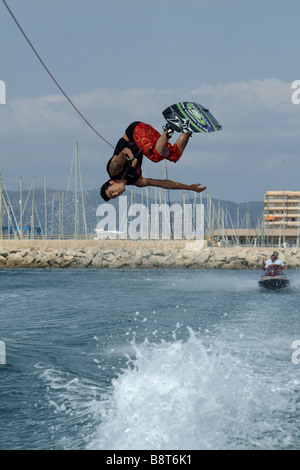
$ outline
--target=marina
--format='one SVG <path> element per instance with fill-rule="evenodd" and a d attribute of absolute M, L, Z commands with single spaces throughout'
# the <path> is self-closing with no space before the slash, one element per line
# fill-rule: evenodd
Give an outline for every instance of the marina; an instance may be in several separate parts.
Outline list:
<path fill-rule="evenodd" d="M 33 179 L 29 190 L 24 190 L 22 176 L 19 182 L 19 192 L 9 191 L 5 184 L 4 178 L 0 177 L 0 239 L 48 240 L 137 239 L 146 240 L 202 240 L 203 246 L 220 247 L 300 247 L 300 192 L 292 191 L 267 192 L 264 202 L 236 204 L 229 201 L 218 201 L 209 194 L 190 195 L 188 191 L 184 191 L 180 200 L 170 200 L 170 191 L 156 188 L 131 188 L 126 196 L 121 196 L 118 201 L 103 203 L 99 195 L 99 190 L 84 191 L 79 160 L 78 142 L 75 140 L 73 157 L 66 190 L 52 190 L 47 188 L 46 177 L 43 178 L 43 188 L 36 188 L 36 178 Z M 165 177 L 167 177 L 167 168 L 165 164 Z"/>

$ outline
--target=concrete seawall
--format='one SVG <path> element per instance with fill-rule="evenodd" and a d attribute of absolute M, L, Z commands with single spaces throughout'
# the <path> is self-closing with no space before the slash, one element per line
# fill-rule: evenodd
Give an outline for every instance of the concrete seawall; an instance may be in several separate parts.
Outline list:
<path fill-rule="evenodd" d="M 154 241 L 144 240 L 14 240 L 0 240 L 0 268 L 163 268 L 220 269 L 260 269 L 263 258 L 269 258 L 275 248 L 247 247 L 207 247 L 198 242 L 160 240 Z M 290 248 L 278 249 L 281 258 L 289 269 L 300 269 L 300 248 Z"/>

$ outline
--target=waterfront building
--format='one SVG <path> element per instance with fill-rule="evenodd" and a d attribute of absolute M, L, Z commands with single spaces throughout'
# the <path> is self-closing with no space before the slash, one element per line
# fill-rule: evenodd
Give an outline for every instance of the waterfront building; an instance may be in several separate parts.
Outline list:
<path fill-rule="evenodd" d="M 264 204 L 264 218 L 265 234 L 272 243 L 276 243 L 292 246 L 299 245 L 300 225 L 300 191 L 280 190 L 282 191 L 268 191 L 265 193 Z"/>

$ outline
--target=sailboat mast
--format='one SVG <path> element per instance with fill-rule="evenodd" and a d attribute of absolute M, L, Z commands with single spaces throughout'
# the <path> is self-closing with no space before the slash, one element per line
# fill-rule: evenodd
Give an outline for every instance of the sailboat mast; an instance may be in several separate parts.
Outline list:
<path fill-rule="evenodd" d="M 44 238 L 46 239 L 48 238 L 47 233 L 47 202 L 46 185 L 46 176 L 44 176 Z"/>
<path fill-rule="evenodd" d="M 285 230 L 286 216 L 286 212 L 285 195 L 285 162 L 283 159 L 283 245 L 285 248 Z"/>
<path fill-rule="evenodd" d="M 78 141 L 75 141 L 75 239 L 79 238 L 78 237 L 79 226 L 78 213 Z"/>
<path fill-rule="evenodd" d="M 3 186 L 3 182 L 1 172 L 0 175 L 0 239 L 2 239 L 3 235 L 2 229 L 3 225 L 3 219 L 2 204 Z"/>
<path fill-rule="evenodd" d="M 20 177 L 19 188 L 20 192 L 19 207 L 20 216 L 19 219 L 19 226 L 20 238 L 24 237 L 23 236 L 23 227 L 22 214 L 23 210 L 22 203 L 22 193 L 23 179 L 24 178 Z"/>

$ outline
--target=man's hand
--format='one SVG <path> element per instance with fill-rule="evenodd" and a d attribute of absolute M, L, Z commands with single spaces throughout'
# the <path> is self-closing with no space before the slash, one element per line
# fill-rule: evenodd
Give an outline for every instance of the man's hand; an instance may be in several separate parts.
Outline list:
<path fill-rule="evenodd" d="M 134 159 L 134 157 L 133 153 L 131 149 L 127 147 L 126 147 L 118 154 L 127 160 L 131 160 L 133 157 Z"/>
<path fill-rule="evenodd" d="M 204 191 L 207 187 L 201 187 L 201 183 L 197 183 L 199 184 L 194 184 L 190 185 L 191 187 L 190 189 L 198 193 L 200 193 Z"/>

